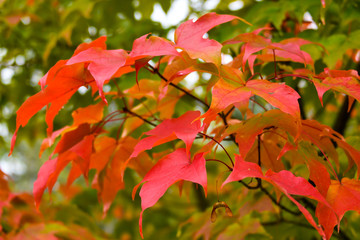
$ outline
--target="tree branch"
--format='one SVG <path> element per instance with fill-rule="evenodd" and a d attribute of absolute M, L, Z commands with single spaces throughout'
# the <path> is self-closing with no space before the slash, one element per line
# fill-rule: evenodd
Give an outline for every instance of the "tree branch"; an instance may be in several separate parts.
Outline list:
<path fill-rule="evenodd" d="M 210 108 L 210 105 L 205 102 L 199 98 L 192 94 L 186 90 L 175 84 L 171 82 L 160 73 L 157 68 L 155 68 L 149 64 L 148 63 L 148 67 L 152 70 L 151 71 L 156 74 L 163 80 L 173 87 L 184 93 L 197 101 L 205 106 L 205 107 Z"/>
<path fill-rule="evenodd" d="M 337 117 L 335 121 L 333 126 L 333 130 L 334 130 L 342 135 L 343 135 L 348 121 L 355 106 L 356 102 L 354 101 L 348 112 L 349 98 L 350 97 L 346 96 L 344 101 L 341 107 L 339 113 L 338 111 Z"/>
<path fill-rule="evenodd" d="M 137 117 L 147 123 L 155 127 L 157 126 L 157 125 L 146 119 L 139 115 L 134 112 L 133 112 L 126 107 L 125 108 L 124 106 L 123 111 L 128 113 L 132 115 Z"/>
<path fill-rule="evenodd" d="M 205 137 L 210 139 L 217 143 L 224 151 L 230 160 L 232 165 L 233 167 L 234 165 L 234 163 L 231 157 L 227 151 L 220 142 L 219 142 L 214 138 L 206 134 L 199 132 L 198 134 Z"/>

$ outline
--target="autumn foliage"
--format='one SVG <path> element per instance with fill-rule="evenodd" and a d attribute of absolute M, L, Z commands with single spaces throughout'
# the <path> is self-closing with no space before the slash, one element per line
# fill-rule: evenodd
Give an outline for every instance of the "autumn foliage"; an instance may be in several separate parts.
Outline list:
<path fill-rule="evenodd" d="M 266 27 L 238 35 L 221 43 L 213 39 L 203 38 L 204 34 L 221 24 L 228 23 L 233 28 L 250 23 L 236 16 L 208 13 L 196 20 L 189 20 L 181 24 L 175 31 L 174 42 L 160 37 L 147 34 L 135 40 L 131 52 L 123 49 L 107 50 L 105 36 L 78 46 L 71 58 L 58 61 L 39 82 L 42 90 L 27 99 L 17 111 L 16 128 L 11 144 L 11 153 L 14 148 L 18 131 L 38 112 L 46 106 L 47 137 L 43 142 L 40 153 L 51 149 L 50 159 L 42 165 L 34 184 L 33 193 L 35 205 L 39 208 L 45 189 L 51 192 L 60 174 L 66 167 L 71 166 L 65 187 L 70 188 L 73 182 L 82 175 L 98 193 L 98 199 L 102 203 L 104 215 L 108 212 L 118 192 L 128 186 L 123 175 L 132 170 L 144 179 L 134 187 L 132 197 L 136 198 L 138 187 L 142 210 L 139 216 L 140 234 L 142 235 L 142 217 L 149 213 L 145 210 L 155 205 L 171 185 L 177 183 L 180 193 L 190 187 L 185 182 L 195 183 L 199 192 L 203 188 L 204 195 L 229 191 L 234 195 L 242 196 L 244 187 L 251 192 L 262 193 L 260 201 L 271 200 L 267 202 L 271 213 L 284 212 L 291 215 L 303 214 L 303 220 L 308 222 L 323 239 L 330 239 L 336 226 L 340 227 L 341 220 L 347 211 L 360 211 L 360 187 L 359 176 L 360 152 L 348 143 L 341 134 L 315 120 L 306 119 L 301 115 L 300 90 L 288 83 L 302 78 L 314 87 L 322 104 L 324 92 L 331 90 L 340 98 L 348 97 L 350 103 L 360 100 L 360 78 L 355 70 L 324 69 L 316 73 L 311 55 L 302 48 L 306 45 L 313 45 L 326 52 L 322 45 L 299 38 L 289 38 L 273 43 L 271 36 L 272 28 Z M 54 130 L 53 120 L 68 101 L 82 86 L 90 87 L 94 102 L 85 107 L 75 108 L 72 113 L 73 124 Z M 183 78 L 194 72 L 201 74 L 211 74 L 211 78 L 204 83 L 207 92 L 202 95 L 184 85 Z M 225 199 L 220 197 L 219 202 L 213 202 L 215 208 L 224 208 L 229 219 L 237 214 L 230 210 L 233 206 Z M 239 49 L 231 62 L 224 64 L 222 51 L 224 47 Z M 184 98 L 198 106 L 187 105 L 188 109 L 179 116 L 174 110 L 180 100 Z M 134 85 L 125 89 L 118 86 L 124 74 L 134 74 Z M 0 209 L 14 202 L 14 197 L 6 195 L 2 189 Z M 208 182 L 208 167 L 217 165 L 216 181 Z M 141 79 L 141 71 L 153 72 L 154 79 Z M 262 75 L 263 66 L 273 66 L 272 74 Z M 103 91 L 106 84 L 112 85 L 111 91 Z M 116 102 L 120 108 L 114 110 L 111 102 Z M 89 178 L 89 171 L 95 171 L 95 175 Z M 346 161 L 346 169 L 339 167 Z M 29 199 L 18 196 L 23 202 Z M 217 218 L 213 213 L 211 220 Z"/>

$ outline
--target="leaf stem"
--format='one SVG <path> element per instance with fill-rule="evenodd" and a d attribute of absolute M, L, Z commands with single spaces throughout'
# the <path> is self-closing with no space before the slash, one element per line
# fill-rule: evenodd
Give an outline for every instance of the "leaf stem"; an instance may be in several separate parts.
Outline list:
<path fill-rule="evenodd" d="M 263 81 L 263 77 L 261 73 L 259 72 L 254 73 L 253 76 L 252 74 L 248 80 L 247 78 L 247 81 L 252 80 L 252 78 L 256 76 L 256 74 L 257 76 L 258 74 Z"/>
<path fill-rule="evenodd" d="M 275 80 L 279 79 L 277 77 L 277 72 L 276 63 L 277 65 L 276 60 L 275 49 L 272 49 L 273 53 L 274 63 L 274 74 Z"/>
<path fill-rule="evenodd" d="M 163 80 L 173 87 L 184 93 L 197 101 L 204 105 L 205 107 L 210 108 L 210 105 L 205 102 L 199 98 L 189 92 L 181 87 L 171 82 L 160 73 L 157 68 L 155 68 L 149 64 L 147 65 L 151 70 L 152 72 L 156 74 Z"/>
<path fill-rule="evenodd" d="M 234 163 L 230 155 L 221 143 L 214 138 L 204 133 L 199 132 L 198 134 L 205 137 L 210 139 L 217 143 L 224 151 L 230 160 L 233 167 L 234 165 Z"/>
<path fill-rule="evenodd" d="M 231 172 L 233 169 L 233 168 L 228 165 L 224 162 L 220 160 L 216 159 L 206 159 L 206 161 L 210 161 L 219 162 L 226 166 Z"/>
<path fill-rule="evenodd" d="M 139 115 L 134 112 L 133 112 L 126 107 L 125 108 L 124 106 L 123 111 L 128 113 L 132 115 L 137 117 L 147 123 L 155 127 L 157 126 L 157 125 L 146 119 Z"/>

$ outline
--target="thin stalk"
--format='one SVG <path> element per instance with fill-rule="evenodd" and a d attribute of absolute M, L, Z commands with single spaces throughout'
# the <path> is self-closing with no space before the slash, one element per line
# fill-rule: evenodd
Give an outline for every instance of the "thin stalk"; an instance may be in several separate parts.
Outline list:
<path fill-rule="evenodd" d="M 228 171 L 232 171 L 234 169 L 228 165 L 224 162 L 220 160 L 216 159 L 206 159 L 206 161 L 210 161 L 222 163 L 224 165 L 230 170 Z"/>
<path fill-rule="evenodd" d="M 199 98 L 192 94 L 186 90 L 171 82 L 160 73 L 157 68 L 155 68 L 149 64 L 148 63 L 148 67 L 152 70 L 151 71 L 156 74 L 163 80 L 173 87 L 184 93 L 194 99 L 202 104 L 208 108 L 210 108 L 210 105 L 205 102 Z"/>
<path fill-rule="evenodd" d="M 128 113 L 136 117 L 137 117 L 147 123 L 155 127 L 157 126 L 157 125 L 146 119 L 139 115 L 134 112 L 133 112 L 126 107 L 125 108 L 124 106 L 123 111 Z"/>
<path fill-rule="evenodd" d="M 224 151 L 230 160 L 232 165 L 233 167 L 234 165 L 234 163 L 230 155 L 221 143 L 219 142 L 214 138 L 206 134 L 199 132 L 198 134 L 205 137 L 210 139 L 217 143 Z"/>

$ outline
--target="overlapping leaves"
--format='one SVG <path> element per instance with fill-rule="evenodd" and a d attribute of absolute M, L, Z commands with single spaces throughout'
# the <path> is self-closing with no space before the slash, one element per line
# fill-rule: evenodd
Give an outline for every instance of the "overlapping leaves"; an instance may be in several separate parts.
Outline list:
<path fill-rule="evenodd" d="M 60 137 L 48 160 L 40 169 L 34 185 L 35 204 L 39 206 L 45 188 L 51 191 L 63 169 L 71 163 L 67 184 L 67 188 L 82 174 L 87 181 L 90 168 L 97 171 L 92 179 L 92 187 L 98 190 L 98 197 L 103 203 L 104 214 L 108 211 L 118 191 L 125 187 L 124 174 L 127 167 L 133 168 L 143 179 L 134 189 L 134 195 L 139 186 L 143 184 L 140 193 L 142 209 L 140 216 L 140 232 L 142 236 L 142 217 L 144 210 L 154 205 L 175 182 L 184 180 L 202 185 L 206 193 L 207 187 L 206 157 L 210 148 L 204 148 L 196 153 L 192 147 L 197 135 L 207 138 L 223 148 L 232 163 L 232 158 L 220 141 L 230 139 L 239 152 L 232 167 L 217 159 L 210 159 L 224 164 L 232 171 L 224 184 L 250 177 L 266 181 L 285 195 L 294 203 L 323 238 L 329 239 L 333 228 L 347 211 L 354 210 L 359 211 L 359 180 L 344 178 L 339 180 L 339 150 L 344 151 L 350 166 L 355 163 L 359 172 L 360 152 L 348 144 L 342 136 L 330 128 L 313 120 L 301 120 L 298 100 L 301 96 L 295 90 L 281 81 L 285 76 L 302 77 L 313 82 L 321 100 L 325 91 L 332 89 L 359 100 L 359 75 L 354 71 L 326 70 L 319 74 L 313 73 L 313 59 L 300 47 L 312 42 L 298 38 L 286 39 L 277 44 L 259 34 L 264 28 L 235 36 L 223 44 L 242 44 L 240 53 L 227 66 L 221 65 L 221 50 L 223 45 L 216 41 L 203 38 L 204 34 L 217 25 L 241 18 L 233 16 L 209 13 L 194 21 L 190 20 L 182 24 L 175 32 L 175 43 L 159 37 L 145 35 L 134 41 L 133 48 L 130 52 L 122 49 L 107 50 L 104 36 L 88 44 L 81 44 L 70 59 L 59 61 L 40 81 L 41 91 L 28 99 L 18 110 L 16 128 L 11 145 L 13 150 L 18 129 L 26 124 L 32 116 L 46 106 L 46 118 L 48 138 L 44 140 L 41 152 L 53 145 Z M 53 131 L 53 119 L 80 86 L 91 86 L 94 94 L 97 90 L 103 102 L 74 111 L 72 125 Z M 136 81 L 140 69 L 145 67 L 166 83 L 160 87 L 159 80 L 141 79 L 136 86 L 124 92 L 117 85 L 117 93 L 107 93 L 115 99 L 122 98 L 123 109 L 114 111 L 104 117 L 103 112 L 108 100 L 103 90 L 104 85 L 132 71 L 136 71 Z M 295 70 L 289 75 L 274 73 L 274 77 L 254 79 L 255 74 L 246 79 L 248 72 L 254 73 L 254 63 L 266 62 L 287 61 L 304 64 L 307 69 Z M 213 76 L 206 89 L 211 91 L 211 102 L 202 100 L 190 91 L 177 85 L 183 77 L 192 72 L 209 73 Z M 177 118 L 170 118 L 175 110 L 164 107 L 170 105 L 174 108 L 182 93 L 207 107 L 202 115 L 199 111 L 188 111 Z M 159 161 L 153 163 L 146 152 L 159 145 L 179 139 L 185 147 L 162 152 L 163 156 Z M 322 227 L 318 226 L 312 215 L 292 195 L 307 197 L 317 201 L 316 215 Z M 139 140 L 134 139 L 133 134 L 144 121 L 154 127 Z M 112 121 L 123 121 L 116 131 L 116 138 L 108 136 L 104 125 Z M 308 176 L 296 176 L 288 170 L 302 164 L 308 168 Z M 240 106 L 246 109 L 246 120 L 233 118 L 232 111 Z M 265 112 L 255 115 L 248 106 L 250 99 L 262 107 Z M 259 96 L 277 110 L 269 110 L 254 99 L 254 95 Z M 154 66 L 149 66 L 149 61 L 159 56 L 163 58 Z M 222 127 L 210 128 L 211 124 L 222 118 Z M 155 106 L 147 107 L 147 100 L 151 99 Z M 311 185 L 304 177 L 309 178 L 316 186 Z M 166 64 L 163 76 L 159 71 Z M 140 107 L 150 115 L 141 114 Z M 137 118 L 137 123 L 133 122 L 128 118 Z M 117 120 L 112 118 L 122 115 Z M 178 90 L 181 94 L 173 94 Z M 313 154 L 317 151 L 322 154 Z"/>

